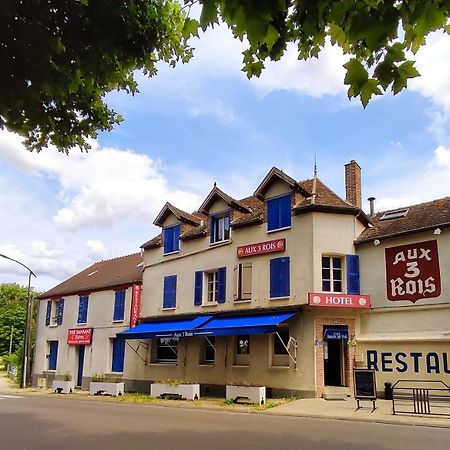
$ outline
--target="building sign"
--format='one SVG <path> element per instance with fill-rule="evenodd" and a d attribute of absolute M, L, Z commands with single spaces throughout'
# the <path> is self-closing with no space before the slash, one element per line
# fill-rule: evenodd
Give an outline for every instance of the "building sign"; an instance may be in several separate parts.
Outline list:
<path fill-rule="evenodd" d="M 240 258 L 270 253 L 275 252 L 285 251 L 286 247 L 286 241 L 283 237 L 283 239 L 279 239 L 253 244 L 237 247 L 237 257 Z"/>
<path fill-rule="evenodd" d="M 367 350 L 367 367 L 376 371 L 394 373 L 422 373 L 450 374 L 450 355 L 446 352 L 439 353 L 437 352 L 430 352 L 426 353 L 420 352 L 410 352 L 400 351 L 395 353 L 389 352 L 380 352 L 376 350 Z"/>
<path fill-rule="evenodd" d="M 377 398 L 375 370 L 371 369 L 368 369 L 354 368 L 354 398 L 362 400 L 366 399 L 369 400 L 376 400 Z"/>
<path fill-rule="evenodd" d="M 406 300 L 414 303 L 420 299 L 435 298 L 441 295 L 441 286 L 437 243 L 435 240 L 388 248 L 385 249 L 386 277 L 387 299 L 391 301 L 397 301 Z"/>
<path fill-rule="evenodd" d="M 370 296 L 364 295 L 355 295 L 332 293 L 309 293 L 308 296 L 310 306 L 325 307 L 333 307 L 356 308 L 370 308 Z"/>
<path fill-rule="evenodd" d="M 139 318 L 140 317 L 141 299 L 141 286 L 139 285 L 133 285 L 132 288 L 132 299 L 130 315 L 130 328 L 132 328 L 136 326 Z"/>
<path fill-rule="evenodd" d="M 68 334 L 67 341 L 68 345 L 90 345 L 92 340 L 93 328 L 77 328 L 73 329 L 69 329 Z"/>
<path fill-rule="evenodd" d="M 324 334 L 324 338 L 328 340 L 348 340 L 349 336 L 349 333 L 347 328 L 326 328 Z"/>

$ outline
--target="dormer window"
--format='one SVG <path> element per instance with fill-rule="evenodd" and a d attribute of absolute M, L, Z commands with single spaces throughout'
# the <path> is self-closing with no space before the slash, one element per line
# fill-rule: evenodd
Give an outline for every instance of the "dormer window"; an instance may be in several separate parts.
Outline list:
<path fill-rule="evenodd" d="M 230 237 L 230 217 L 229 212 L 213 216 L 210 219 L 210 240 L 211 244 L 216 243 L 229 241 Z"/>
<path fill-rule="evenodd" d="M 272 231 L 280 229 L 287 228 L 291 226 L 291 194 L 288 194 L 267 200 L 267 230 Z"/>
<path fill-rule="evenodd" d="M 180 251 L 180 225 L 174 225 L 176 226 L 167 227 L 163 229 L 164 249 L 164 254 L 168 254 Z"/>

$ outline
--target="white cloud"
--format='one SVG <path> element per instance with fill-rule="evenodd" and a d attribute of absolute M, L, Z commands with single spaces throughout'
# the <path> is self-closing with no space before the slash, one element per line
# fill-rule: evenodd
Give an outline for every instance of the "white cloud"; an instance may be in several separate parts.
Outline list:
<path fill-rule="evenodd" d="M 87 247 L 88 253 L 93 259 L 97 259 L 105 257 L 107 254 L 107 249 L 105 245 L 102 241 L 93 239 L 86 241 L 85 245 L 86 249 Z"/>
<path fill-rule="evenodd" d="M 434 156 L 432 160 L 429 165 L 429 167 L 434 168 L 440 168 L 446 171 L 445 169 L 450 169 L 450 148 L 447 148 L 443 146 L 439 146 L 434 152 Z M 450 175 L 450 170 L 449 173 Z"/>

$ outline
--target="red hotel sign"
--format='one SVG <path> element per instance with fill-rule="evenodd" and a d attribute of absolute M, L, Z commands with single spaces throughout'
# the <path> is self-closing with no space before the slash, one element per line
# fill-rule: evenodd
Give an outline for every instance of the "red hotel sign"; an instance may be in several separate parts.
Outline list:
<path fill-rule="evenodd" d="M 371 308 L 370 300 L 370 296 L 364 295 L 354 295 L 334 293 L 308 293 L 309 301 L 309 306 L 326 307 L 358 308 Z"/>
<path fill-rule="evenodd" d="M 68 336 L 67 341 L 68 345 L 90 345 L 92 340 L 92 336 L 93 330 L 92 328 L 78 328 L 74 329 L 68 329 Z"/>
<path fill-rule="evenodd" d="M 437 243 L 434 239 L 433 241 L 428 241 L 388 248 L 385 249 L 386 277 L 387 298 L 391 301 L 407 300 L 415 303 L 418 299 L 423 299 L 439 297 L 441 293 L 441 284 Z"/>
<path fill-rule="evenodd" d="M 138 320 L 140 316 L 141 300 L 141 286 L 139 285 L 133 285 L 132 288 L 132 299 L 130 317 L 130 328 L 135 327 L 137 324 Z"/>
<path fill-rule="evenodd" d="M 237 257 L 239 258 L 252 256 L 275 252 L 285 251 L 286 245 L 286 240 L 283 238 L 264 242 L 237 247 Z"/>

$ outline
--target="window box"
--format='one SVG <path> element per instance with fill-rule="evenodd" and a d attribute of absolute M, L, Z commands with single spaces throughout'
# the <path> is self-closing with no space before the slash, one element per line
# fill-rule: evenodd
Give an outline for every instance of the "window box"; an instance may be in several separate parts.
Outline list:
<path fill-rule="evenodd" d="M 226 398 L 232 400 L 236 402 L 240 399 L 246 399 L 250 402 L 262 405 L 266 403 L 266 386 L 252 386 L 230 385 L 226 385 Z"/>
<path fill-rule="evenodd" d="M 68 381 L 64 380 L 54 380 L 52 383 L 52 390 L 56 393 L 62 393 L 67 394 L 72 393 L 75 388 L 75 382 L 72 380 Z"/>
<path fill-rule="evenodd" d="M 200 384 L 184 384 L 156 383 L 152 383 L 151 388 L 150 395 L 153 397 L 158 397 L 163 398 L 167 396 L 180 396 L 181 399 L 195 400 L 200 398 Z"/>
<path fill-rule="evenodd" d="M 91 381 L 89 390 L 91 395 L 104 395 L 119 396 L 123 395 L 124 391 L 124 382 L 109 382 Z"/>

